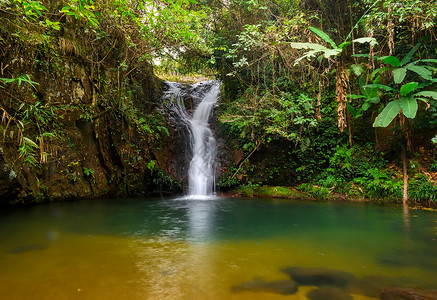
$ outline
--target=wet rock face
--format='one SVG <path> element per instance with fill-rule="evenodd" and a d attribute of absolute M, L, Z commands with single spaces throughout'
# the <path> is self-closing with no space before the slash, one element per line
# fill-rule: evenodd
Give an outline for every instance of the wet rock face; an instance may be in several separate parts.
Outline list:
<path fill-rule="evenodd" d="M 16 172 L 13 170 L 11 168 L 4 158 L 3 148 L 0 148 L 0 205 L 8 205 L 9 201 L 15 198 L 19 195 L 20 191 L 20 186 L 18 181 Z"/>

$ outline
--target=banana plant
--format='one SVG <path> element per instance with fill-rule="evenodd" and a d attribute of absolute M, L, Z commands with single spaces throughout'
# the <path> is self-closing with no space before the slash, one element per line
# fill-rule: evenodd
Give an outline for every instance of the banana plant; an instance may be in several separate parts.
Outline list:
<path fill-rule="evenodd" d="M 437 59 L 424 59 L 411 61 L 414 54 L 421 44 L 418 44 L 401 60 L 393 56 L 384 56 L 377 59 L 389 65 L 389 67 L 379 68 L 373 73 L 381 73 L 387 71 L 392 72 L 393 81 L 397 88 L 392 87 L 378 83 L 367 86 L 371 88 L 376 88 L 392 94 L 392 96 L 395 100 L 390 101 L 376 118 L 372 127 L 387 127 L 400 112 L 407 118 L 412 119 L 416 116 L 418 109 L 418 101 L 422 101 L 428 104 L 428 97 L 437 100 L 437 92 L 422 89 L 436 82 L 437 78 L 433 78 L 433 72 L 437 69 L 424 63 L 437 63 Z M 422 83 L 414 81 L 403 83 L 408 72 L 416 73 L 421 79 Z"/>

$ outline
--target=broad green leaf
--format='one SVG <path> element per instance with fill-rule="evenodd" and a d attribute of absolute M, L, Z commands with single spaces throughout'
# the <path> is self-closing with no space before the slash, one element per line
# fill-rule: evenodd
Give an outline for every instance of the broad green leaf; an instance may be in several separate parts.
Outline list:
<path fill-rule="evenodd" d="M 370 84 L 366 87 L 370 87 L 373 88 L 373 87 L 381 89 L 387 91 L 394 91 L 395 93 L 396 89 L 395 89 L 385 85 L 379 84 Z"/>
<path fill-rule="evenodd" d="M 337 46 L 331 39 L 327 34 L 319 29 L 310 26 L 309 29 L 320 37 L 327 42 L 334 48 L 337 48 Z"/>
<path fill-rule="evenodd" d="M 341 53 L 342 51 L 342 49 L 335 48 L 337 49 L 328 49 L 324 50 L 323 49 L 324 55 L 325 58 L 329 58 L 331 56 L 335 56 Z"/>
<path fill-rule="evenodd" d="M 409 96 L 407 96 L 401 97 L 400 102 L 400 106 L 402 110 L 403 113 L 406 117 L 411 119 L 415 117 L 418 109 L 418 105 L 416 99 L 411 95 Z"/>
<path fill-rule="evenodd" d="M 389 64 L 394 67 L 400 67 L 400 63 L 398 59 L 396 57 L 392 56 L 385 56 L 378 59 L 381 60 L 385 63 Z"/>
<path fill-rule="evenodd" d="M 419 100 L 423 102 L 428 103 L 428 99 L 419 97 L 415 97 L 416 100 Z"/>
<path fill-rule="evenodd" d="M 375 103 L 376 104 L 380 102 L 380 98 L 378 97 L 371 97 L 373 98 L 369 98 L 368 101 L 372 103 Z"/>
<path fill-rule="evenodd" d="M 405 68 L 396 68 L 398 69 L 394 69 L 393 72 L 394 82 L 397 84 L 401 83 L 404 79 L 406 75 L 407 71 Z"/>
<path fill-rule="evenodd" d="M 419 83 L 415 82 L 410 82 L 401 86 L 400 91 L 401 96 L 405 96 L 409 94 L 410 93 L 415 90 Z"/>
<path fill-rule="evenodd" d="M 347 95 L 347 97 L 354 100 L 356 99 L 360 99 L 365 98 L 363 95 L 351 94 L 352 95 Z"/>
<path fill-rule="evenodd" d="M 374 46 L 378 44 L 375 38 L 367 37 L 363 37 L 361 38 L 355 39 L 351 42 L 365 43 L 369 43 L 370 45 Z"/>
<path fill-rule="evenodd" d="M 291 47 L 295 48 L 296 49 L 303 49 L 318 50 L 320 51 L 328 49 L 322 45 L 315 43 L 290 43 Z"/>
<path fill-rule="evenodd" d="M 411 59 L 421 44 L 419 43 L 418 43 L 407 53 L 401 61 L 401 66 L 405 65 L 406 64 L 411 61 Z"/>
<path fill-rule="evenodd" d="M 418 62 L 428 62 L 437 63 L 437 59 L 420 59 L 422 60 L 418 60 Z"/>
<path fill-rule="evenodd" d="M 366 102 L 362 105 L 361 110 L 367 111 L 371 106 L 372 105 L 368 102 Z"/>
<path fill-rule="evenodd" d="M 427 80 L 431 80 L 432 78 L 432 72 L 426 68 L 422 66 L 418 66 L 409 64 L 409 65 L 406 66 L 407 69 L 416 73 L 423 78 Z"/>
<path fill-rule="evenodd" d="M 373 124 L 373 127 L 387 127 L 393 120 L 396 117 L 400 110 L 400 101 L 398 100 L 394 100 L 387 104 L 387 105 L 383 110 L 376 118 Z"/>
<path fill-rule="evenodd" d="M 437 92 L 433 91 L 423 91 L 416 93 L 414 96 L 430 97 L 436 100 L 437 100 Z"/>
<path fill-rule="evenodd" d="M 305 58 L 309 58 L 313 57 L 318 53 L 322 51 L 319 50 L 313 50 L 306 52 L 305 55 L 295 60 L 294 66 L 295 65 L 297 65 L 301 60 Z"/>

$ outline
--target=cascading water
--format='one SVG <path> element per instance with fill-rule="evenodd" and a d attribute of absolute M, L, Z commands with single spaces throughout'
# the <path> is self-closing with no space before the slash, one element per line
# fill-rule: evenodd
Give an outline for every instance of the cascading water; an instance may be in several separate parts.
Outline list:
<path fill-rule="evenodd" d="M 214 106 L 218 99 L 222 84 L 218 81 L 207 81 L 192 85 L 188 91 L 183 84 L 172 82 L 167 82 L 168 89 L 164 94 L 164 98 L 172 101 L 172 109 L 189 128 L 190 138 L 189 149 L 192 153 L 192 158 L 189 166 L 188 177 L 188 197 L 200 197 L 214 194 L 215 175 L 216 141 L 210 128 L 208 122 Z M 188 96 L 192 99 L 193 103 L 197 105 L 191 117 L 185 108 L 184 101 Z"/>

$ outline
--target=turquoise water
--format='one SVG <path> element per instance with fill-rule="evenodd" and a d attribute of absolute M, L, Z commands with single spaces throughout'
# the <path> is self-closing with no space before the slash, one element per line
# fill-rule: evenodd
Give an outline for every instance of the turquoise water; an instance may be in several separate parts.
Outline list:
<path fill-rule="evenodd" d="M 306 299 L 306 294 L 317 286 L 301 285 L 296 293 L 285 296 L 264 288 L 254 288 L 247 282 L 289 280 L 289 276 L 280 270 L 287 267 L 322 268 L 350 273 L 358 279 L 371 278 L 390 286 L 437 288 L 437 211 L 404 210 L 402 206 L 358 203 L 319 202 L 286 200 L 217 198 L 212 200 L 138 199 L 101 200 L 48 204 L 2 212 L 0 218 L 0 291 L 3 299 L 245 299 Z M 378 299 L 373 295 L 365 295 L 355 291 L 347 291 L 356 299 Z M 245 290 L 236 292 L 235 286 L 244 286 Z"/>

